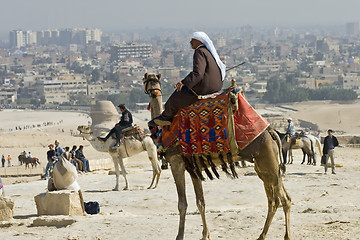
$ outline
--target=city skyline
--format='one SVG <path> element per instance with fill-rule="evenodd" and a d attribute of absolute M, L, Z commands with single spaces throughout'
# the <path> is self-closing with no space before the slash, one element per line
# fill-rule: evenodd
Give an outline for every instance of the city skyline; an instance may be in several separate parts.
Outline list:
<path fill-rule="evenodd" d="M 305 0 L 295 3 L 291 1 L 281 0 L 268 1 L 260 0 L 250 2 L 231 0 L 221 2 L 212 0 L 195 2 L 188 0 L 179 2 L 165 0 L 147 1 L 142 0 L 122 2 L 113 0 L 103 0 L 100 5 L 98 1 L 92 0 L 82 0 L 72 1 L 68 0 L 58 1 L 36 0 L 29 1 L 15 0 L 2 0 L 0 11 L 0 38 L 8 37 L 9 31 L 16 29 L 26 29 L 35 30 L 58 28 L 90 27 L 99 28 L 105 31 L 117 31 L 137 29 L 180 28 L 194 29 L 199 30 L 209 28 L 227 28 L 245 25 L 250 25 L 268 27 L 302 26 L 321 25 L 327 26 L 336 25 L 343 25 L 347 22 L 359 22 L 360 18 L 357 12 L 360 7 L 360 1 L 354 0 L 348 0 L 341 4 L 334 0 L 319 0 L 315 1 Z"/>

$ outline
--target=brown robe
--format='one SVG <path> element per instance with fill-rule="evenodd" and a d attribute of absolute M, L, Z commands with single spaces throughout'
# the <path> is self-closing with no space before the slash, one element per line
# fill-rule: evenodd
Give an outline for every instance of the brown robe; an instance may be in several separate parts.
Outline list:
<path fill-rule="evenodd" d="M 197 101 L 198 99 L 196 95 L 189 89 L 192 89 L 197 95 L 204 95 L 214 93 L 221 90 L 223 82 L 221 77 L 221 73 L 219 68 L 213 56 L 205 46 L 200 46 L 194 51 L 193 62 L 193 71 L 191 72 L 181 81 L 184 85 L 180 91 L 175 91 L 169 98 L 165 104 L 165 109 L 162 115 L 166 120 L 171 120 L 177 113 L 179 109 L 189 105 Z"/>

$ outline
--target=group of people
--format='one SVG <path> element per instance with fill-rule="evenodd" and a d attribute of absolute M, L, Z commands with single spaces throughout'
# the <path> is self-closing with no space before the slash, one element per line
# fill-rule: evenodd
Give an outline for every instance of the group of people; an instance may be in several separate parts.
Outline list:
<path fill-rule="evenodd" d="M 70 151 L 69 147 L 62 148 L 58 140 L 55 140 L 55 147 L 52 143 L 48 145 L 49 149 L 47 152 L 47 158 L 48 162 L 46 166 L 45 173 L 45 180 L 49 178 L 49 173 L 51 168 L 52 169 L 54 165 L 61 156 L 73 164 L 79 172 L 89 172 L 90 170 L 89 161 L 85 156 L 83 152 L 84 147 L 81 144 L 78 148 L 75 144 Z"/>
<path fill-rule="evenodd" d="M 333 135 L 333 131 L 332 129 L 328 129 L 327 134 L 328 134 L 324 139 L 323 151 L 324 159 L 326 161 L 323 162 L 324 166 L 325 174 L 327 173 L 328 167 L 328 163 L 329 159 L 331 160 L 332 174 L 336 174 L 335 169 L 335 149 L 339 144 L 337 138 Z M 294 135 L 295 135 L 295 127 L 291 117 L 287 118 L 288 124 L 286 131 L 286 135 L 287 133 L 290 137 Z M 319 130 L 316 135 L 316 136 L 319 140 L 321 138 L 320 134 Z"/>
<path fill-rule="evenodd" d="M 2 164 L 3 169 L 5 166 L 5 164 L 6 160 L 4 155 L 2 154 L 1 160 Z M 7 157 L 8 167 L 11 167 L 11 157 L 9 154 Z"/>

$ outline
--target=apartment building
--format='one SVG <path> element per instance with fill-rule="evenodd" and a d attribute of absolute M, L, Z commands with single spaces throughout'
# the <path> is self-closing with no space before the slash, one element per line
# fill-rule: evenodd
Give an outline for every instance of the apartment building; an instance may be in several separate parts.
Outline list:
<path fill-rule="evenodd" d="M 10 31 L 9 37 L 10 43 L 10 48 L 19 48 L 27 46 L 32 44 L 36 44 L 37 40 L 37 36 L 35 32 L 30 31 L 16 30 L 12 30 L 14 31 Z"/>
<path fill-rule="evenodd" d="M 8 104 L 16 102 L 17 98 L 17 92 L 16 88 L 12 87 L 0 87 L 0 104 Z"/>
<path fill-rule="evenodd" d="M 87 80 L 83 75 L 75 74 L 66 74 L 56 77 L 48 78 L 42 81 L 42 83 L 40 86 L 40 91 L 44 96 L 46 103 L 62 103 L 69 102 L 71 94 L 83 94 L 87 95 L 88 91 Z"/>
<path fill-rule="evenodd" d="M 343 87 L 343 89 L 351 89 L 355 90 L 359 95 L 360 91 L 360 77 L 358 73 L 346 73 L 344 74 L 340 77 Z"/>
<path fill-rule="evenodd" d="M 120 45 L 115 45 L 111 47 L 110 52 L 111 55 L 110 60 L 113 62 L 118 62 L 121 60 L 128 58 L 147 58 L 152 56 L 152 45 L 150 44 L 142 44 L 128 43 L 130 44 Z"/>

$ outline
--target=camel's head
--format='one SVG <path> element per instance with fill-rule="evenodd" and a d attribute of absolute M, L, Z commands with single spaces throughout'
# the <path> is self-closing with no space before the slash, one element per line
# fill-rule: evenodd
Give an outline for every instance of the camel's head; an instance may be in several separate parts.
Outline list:
<path fill-rule="evenodd" d="M 145 73 L 143 80 L 143 82 L 145 89 L 145 93 L 147 94 L 151 97 L 156 98 L 156 96 L 161 95 L 161 86 L 160 82 L 161 74 L 149 73 Z"/>
<path fill-rule="evenodd" d="M 91 132 L 91 130 L 90 125 L 81 125 L 77 127 L 77 129 L 80 133 L 81 134 L 90 134 Z"/>

